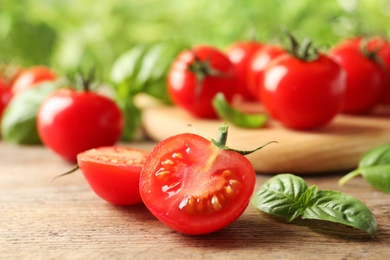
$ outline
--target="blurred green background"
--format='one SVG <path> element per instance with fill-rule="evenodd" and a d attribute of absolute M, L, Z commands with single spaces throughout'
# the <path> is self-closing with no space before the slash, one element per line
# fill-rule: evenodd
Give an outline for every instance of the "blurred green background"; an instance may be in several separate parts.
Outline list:
<path fill-rule="evenodd" d="M 171 0 L 162 1 L 156 0 L 111 0 L 107 1 L 83 0 L 0 0 L 0 58 L 2 62 L 10 62 L 25 66 L 40 64 L 48 65 L 63 73 L 73 70 L 81 64 L 97 66 L 103 77 L 107 77 L 115 59 L 136 44 L 149 44 L 174 39 L 192 44 L 207 43 L 223 48 L 235 41 L 248 38 L 251 33 L 255 32 L 259 41 L 271 41 L 280 36 L 280 28 L 283 24 L 299 38 L 306 36 L 312 38 L 315 44 L 333 44 L 341 38 L 361 33 L 390 34 L 390 0 L 325 0 L 321 1 L 307 0 Z"/>

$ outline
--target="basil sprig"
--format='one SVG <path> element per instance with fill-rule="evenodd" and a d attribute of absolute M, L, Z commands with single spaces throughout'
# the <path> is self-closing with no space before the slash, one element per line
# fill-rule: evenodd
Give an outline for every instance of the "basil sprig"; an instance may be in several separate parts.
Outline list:
<path fill-rule="evenodd" d="M 287 222 L 290 222 L 296 218 L 322 220 L 343 224 L 349 226 L 366 231 L 374 238 L 377 226 L 375 218 L 367 206 L 356 198 L 337 191 L 329 190 L 319 190 L 315 185 L 308 187 L 307 183 L 300 177 L 290 174 L 279 174 L 268 180 L 252 198 L 252 202 L 255 207 L 269 214 L 281 217 L 285 217 Z"/>
<path fill-rule="evenodd" d="M 360 159 L 357 169 L 352 171 L 343 177 L 339 180 L 339 184 L 342 185 L 353 178 L 361 174 L 365 180 L 369 183 L 375 188 L 382 191 L 386 192 L 390 192 L 390 144 L 385 144 L 376 147 L 364 153 Z"/>

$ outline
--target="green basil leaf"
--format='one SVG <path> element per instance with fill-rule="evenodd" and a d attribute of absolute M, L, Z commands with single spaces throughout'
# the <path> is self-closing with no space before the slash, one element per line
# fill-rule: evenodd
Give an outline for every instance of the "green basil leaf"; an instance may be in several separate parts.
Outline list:
<path fill-rule="evenodd" d="M 360 170 L 361 174 L 365 180 L 369 183 L 375 188 L 381 191 L 386 192 L 390 192 L 390 164 L 386 165 L 380 165 L 362 168 Z"/>
<path fill-rule="evenodd" d="M 366 231 L 373 237 L 374 237 L 376 231 L 377 225 L 375 218 L 367 206 L 356 198 L 337 191 L 329 190 L 322 190 L 322 191 L 315 192 L 306 206 L 301 217 L 304 219 L 310 219 L 323 220 L 342 224 Z"/>
<path fill-rule="evenodd" d="M 233 107 L 228 103 L 223 93 L 217 93 L 215 97 L 213 98 L 212 103 L 215 110 L 219 118 L 227 121 L 239 127 L 248 128 L 257 128 L 262 127 L 265 123 L 267 119 L 266 115 L 262 114 L 252 114 L 244 113 Z"/>
<path fill-rule="evenodd" d="M 364 153 L 360 160 L 359 164 L 359 168 L 363 168 L 368 166 L 385 165 L 390 165 L 390 144 L 385 144 L 376 147 Z"/>
<path fill-rule="evenodd" d="M 279 174 L 268 180 L 253 197 L 252 202 L 255 207 L 267 213 L 286 218 L 286 221 L 291 221 L 295 218 L 301 216 L 302 219 L 310 219 L 323 220 L 342 224 L 366 231 L 373 237 L 376 231 L 377 225 L 375 218 L 369 209 L 365 204 L 353 197 L 337 191 L 327 190 L 320 191 L 315 185 L 308 188 L 306 182 L 300 177 L 289 174 Z"/>
<path fill-rule="evenodd" d="M 62 85 L 57 82 L 44 82 L 20 94 L 12 99 L 4 111 L 1 123 L 1 131 L 3 139 L 9 142 L 19 144 L 41 144 L 41 142 L 36 125 L 36 119 L 39 107 L 43 100 L 53 91 Z"/>
<path fill-rule="evenodd" d="M 263 185 L 259 191 L 252 199 L 252 204 L 257 208 L 269 214 L 282 217 L 286 217 L 287 221 L 292 221 L 295 217 L 299 216 L 301 207 L 299 202 L 301 197 L 305 192 L 308 188 L 307 183 L 301 178 L 297 176 L 290 174 L 280 174 L 275 176 L 270 179 Z"/>
<path fill-rule="evenodd" d="M 346 175 L 342 177 L 339 181 L 339 185 L 342 185 L 358 175 L 362 175 L 365 180 L 369 183 L 375 188 L 382 191 L 386 192 L 390 192 L 390 144 L 385 144 L 376 147 L 370 150 L 363 154 L 359 162 L 358 168 L 352 171 Z"/>

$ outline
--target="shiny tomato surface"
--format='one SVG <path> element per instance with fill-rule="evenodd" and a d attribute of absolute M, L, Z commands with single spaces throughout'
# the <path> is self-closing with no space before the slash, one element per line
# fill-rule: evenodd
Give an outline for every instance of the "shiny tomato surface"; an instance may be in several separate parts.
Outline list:
<path fill-rule="evenodd" d="M 201 118 L 216 118 L 217 116 L 212 104 L 212 100 L 218 92 L 222 92 L 228 101 L 231 101 L 236 92 L 236 70 L 234 65 L 225 54 L 216 48 L 211 46 L 198 46 L 190 50 L 186 50 L 179 54 L 171 66 L 168 76 L 167 82 L 169 95 L 175 105 L 182 108 L 194 116 Z"/>
<path fill-rule="evenodd" d="M 98 196 L 110 203 L 117 205 L 132 205 L 142 203 L 142 200 L 139 193 L 139 183 L 140 173 L 146 158 L 150 151 L 148 151 L 126 147 L 114 146 L 109 146 L 88 150 L 77 155 L 77 159 L 78 165 L 91 188 Z"/>
<path fill-rule="evenodd" d="M 164 224 L 180 232 L 193 235 L 214 232 L 227 226 L 237 219 L 246 209 L 254 189 L 256 178 L 254 170 L 248 159 L 234 151 L 224 150 L 219 148 L 205 138 L 195 134 L 186 133 L 170 137 L 157 144 L 148 157 L 141 172 L 140 183 L 140 193 L 146 207 Z"/>
<path fill-rule="evenodd" d="M 241 41 L 233 44 L 229 46 L 227 50 L 227 54 L 230 60 L 235 64 L 237 71 L 237 93 L 245 100 L 255 100 L 255 98 L 250 91 L 247 78 L 248 79 L 250 68 L 250 63 L 254 55 L 257 51 L 263 47 L 262 43 L 254 41 Z"/>
<path fill-rule="evenodd" d="M 45 81 L 53 81 L 57 79 L 58 75 L 51 69 L 45 66 L 32 66 L 34 67 L 27 68 L 19 71 L 18 73 L 13 80 L 12 88 L 12 92 L 14 95 L 22 92 L 37 85 L 37 84 L 42 82 Z"/>
<path fill-rule="evenodd" d="M 375 108 L 380 103 L 381 103 L 387 90 L 390 79 L 386 69 L 377 61 L 366 56 L 363 53 L 360 49 L 350 48 L 342 47 L 344 48 L 336 48 L 331 51 L 332 56 L 342 67 L 346 73 L 347 79 L 346 91 L 344 99 L 343 112 L 355 114 L 361 114 L 369 112 Z"/>
<path fill-rule="evenodd" d="M 83 91 L 79 92 L 72 89 L 58 89 L 48 96 L 42 103 L 38 112 L 37 121 L 38 132 L 43 144 L 64 158 L 70 161 L 75 161 L 77 154 L 86 150 L 102 146 L 107 146 L 115 144 L 120 138 L 124 127 L 124 119 L 121 111 L 115 102 L 108 97 L 95 93 L 87 91 Z"/>
<path fill-rule="evenodd" d="M 262 48 L 255 52 L 250 62 L 248 67 L 247 78 L 247 82 L 248 88 L 254 100 L 260 100 L 260 93 L 261 85 L 263 82 L 262 78 L 263 78 L 264 71 L 267 65 L 275 58 L 282 54 L 287 53 L 282 47 L 274 45 L 264 45 Z"/>
<path fill-rule="evenodd" d="M 260 96 L 263 104 L 272 117 L 280 122 L 287 127 L 302 130 L 315 128 L 323 126 L 330 122 L 342 109 L 344 95 L 346 87 L 345 80 L 345 74 L 340 65 L 330 58 L 320 53 L 317 59 L 310 61 L 305 61 L 294 57 L 289 54 L 283 54 L 275 59 L 269 64 L 264 72 L 263 81 L 263 85 Z"/>

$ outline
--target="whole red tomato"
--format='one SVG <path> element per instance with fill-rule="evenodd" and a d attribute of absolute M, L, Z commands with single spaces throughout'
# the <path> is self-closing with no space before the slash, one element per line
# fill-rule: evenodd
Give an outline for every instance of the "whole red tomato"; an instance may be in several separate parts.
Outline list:
<path fill-rule="evenodd" d="M 372 37 L 368 37 L 358 36 L 359 37 L 348 38 L 341 41 L 333 48 L 338 50 L 336 51 L 341 52 L 342 49 L 353 49 L 368 52 L 372 52 L 376 53 L 377 62 L 388 71 L 385 73 L 390 73 L 390 42 L 386 39 L 382 37 L 376 36 Z M 381 103 L 390 104 L 390 79 L 387 83 L 385 93 L 381 99 Z"/>
<path fill-rule="evenodd" d="M 20 93 L 25 90 L 35 86 L 38 83 L 45 81 L 52 81 L 57 79 L 57 74 L 49 68 L 45 66 L 32 66 L 34 67 L 27 68 L 19 71 L 13 80 L 12 87 L 12 92 L 14 95 Z"/>
<path fill-rule="evenodd" d="M 328 123 L 341 111 L 345 89 L 345 74 L 340 65 L 330 58 L 318 52 L 318 56 L 315 59 L 308 61 L 298 58 L 289 54 L 284 54 L 271 61 L 264 72 L 263 81 L 263 85 L 261 89 L 261 98 L 262 102 L 272 117 L 278 120 L 284 125 L 290 128 L 297 129 L 308 129 L 320 127 Z"/>
<path fill-rule="evenodd" d="M 262 79 L 264 71 L 267 65 L 275 58 L 286 52 L 282 47 L 275 45 L 265 45 L 255 53 L 250 61 L 248 68 L 247 77 L 247 82 L 248 88 L 252 96 L 256 100 L 260 100 L 260 84 L 262 84 Z"/>
<path fill-rule="evenodd" d="M 166 225 L 180 232 L 193 235 L 210 233 L 223 228 L 235 221 L 245 211 L 253 192 L 256 180 L 254 169 L 248 159 L 235 151 L 224 149 L 224 142 L 213 142 L 195 134 L 186 133 L 170 137 L 157 144 L 146 160 L 140 176 L 140 193 L 144 203 L 154 216 Z M 226 139 L 227 129 L 221 130 L 221 140 Z"/>
<path fill-rule="evenodd" d="M 167 82 L 169 95 L 173 103 L 187 111 L 194 116 L 202 118 L 216 118 L 217 116 L 212 104 L 212 100 L 217 92 L 223 92 L 227 100 L 231 101 L 236 92 L 236 73 L 234 64 L 229 59 L 226 55 L 214 47 L 210 46 L 199 46 L 190 50 L 186 50 L 180 53 L 171 66 L 168 76 Z"/>
<path fill-rule="evenodd" d="M 142 202 L 139 191 L 139 185 L 140 173 L 146 158 L 150 151 L 117 146 L 108 146 L 106 147 L 99 147 L 95 149 L 88 150 L 77 155 L 77 163 L 85 178 L 94 192 L 103 199 L 113 204 L 120 205 L 130 205 L 137 204 Z"/>
<path fill-rule="evenodd" d="M 88 91 L 77 91 L 73 89 L 65 88 L 54 91 L 44 100 L 39 109 L 37 117 L 37 126 L 39 135 L 44 145 L 45 145 L 64 158 L 71 161 L 76 161 L 77 154 L 90 149 L 102 146 L 109 146 L 114 144 L 120 139 L 124 124 L 123 115 L 115 102 L 108 97 Z"/>
<path fill-rule="evenodd" d="M 250 62 L 253 56 L 257 51 L 263 47 L 262 43 L 254 41 L 243 41 L 241 42 L 237 42 L 228 47 L 227 54 L 229 58 L 236 67 L 237 71 L 237 92 L 243 99 L 248 100 L 256 100 L 252 94 L 249 87 L 247 77 L 248 79 L 248 74 L 250 70 Z"/>
<path fill-rule="evenodd" d="M 0 119 L 1 121 L 1 116 L 3 111 L 10 100 L 12 95 L 10 86 L 4 79 L 0 78 Z"/>
<path fill-rule="evenodd" d="M 347 113 L 360 114 L 369 112 L 378 104 L 382 101 L 389 83 L 389 75 L 386 68 L 380 62 L 376 53 L 368 50 L 360 49 L 343 45 L 340 49 L 336 46 L 331 52 L 332 57 L 342 66 L 346 73 L 347 79 L 346 91 L 344 101 L 343 112 Z"/>

